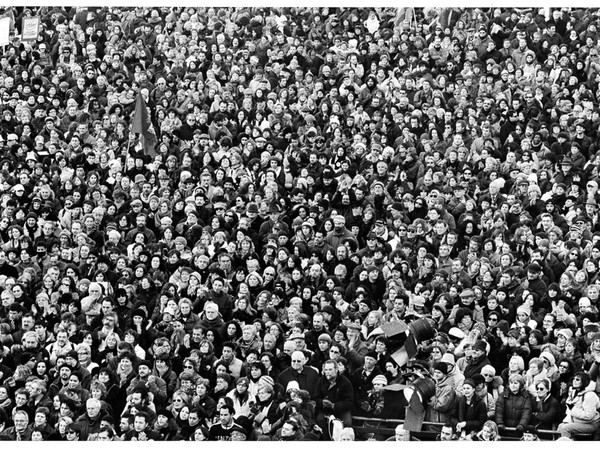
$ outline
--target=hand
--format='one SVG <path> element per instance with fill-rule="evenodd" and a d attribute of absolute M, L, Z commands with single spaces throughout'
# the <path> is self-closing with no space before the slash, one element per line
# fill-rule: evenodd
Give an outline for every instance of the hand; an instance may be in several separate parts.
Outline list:
<path fill-rule="evenodd" d="M 506 429 L 505 425 L 498 425 L 498 429 L 500 432 L 504 432 Z"/>
<path fill-rule="evenodd" d="M 330 400 L 326 399 L 324 399 L 322 403 L 323 407 L 326 408 L 333 409 L 334 405 Z"/>
<path fill-rule="evenodd" d="M 516 430 L 519 431 L 521 431 L 525 428 L 520 424 L 516 426 Z"/>

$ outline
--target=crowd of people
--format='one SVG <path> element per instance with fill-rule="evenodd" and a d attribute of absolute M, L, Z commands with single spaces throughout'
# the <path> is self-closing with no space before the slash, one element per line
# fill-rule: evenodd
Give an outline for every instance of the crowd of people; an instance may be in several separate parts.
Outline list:
<path fill-rule="evenodd" d="M 10 41 L 0 52 L 0 440 L 355 440 L 370 438 L 352 429 L 354 418 L 407 419 L 392 439 L 410 439 L 407 398 L 393 385 L 431 380 L 436 388 L 423 401 L 423 429 L 438 432 L 438 439 L 496 440 L 511 432 L 533 441 L 540 430 L 554 430 L 565 439 L 595 439 L 600 425 L 600 329 L 597 303 L 600 291 L 599 150 L 599 9 L 443 8 L 245 8 L 171 7 L 34 8 L 6 7 L 0 16 L 10 19 Z M 435 338 L 419 342 L 406 365 L 400 356 L 407 349 L 388 326 L 426 319 L 434 329 Z M 38 39 L 26 40 L 23 18 L 40 18 Z M 138 128 L 142 110 L 152 122 Z"/>

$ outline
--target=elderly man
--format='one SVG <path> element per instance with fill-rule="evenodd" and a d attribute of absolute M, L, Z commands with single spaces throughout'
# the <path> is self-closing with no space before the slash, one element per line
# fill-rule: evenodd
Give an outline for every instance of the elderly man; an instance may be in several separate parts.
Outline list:
<path fill-rule="evenodd" d="M 307 361 L 306 355 L 301 351 L 296 350 L 292 353 L 291 360 L 291 367 L 288 368 L 282 371 L 278 377 L 277 382 L 286 388 L 287 388 L 290 382 L 296 381 L 300 389 L 308 391 L 312 399 L 319 376 L 318 372 L 314 369 L 306 365 Z"/>
<path fill-rule="evenodd" d="M 22 410 L 15 409 L 12 416 L 14 426 L 5 429 L 0 435 L 2 437 L 12 441 L 27 441 L 31 440 L 31 429 L 28 427 L 29 423 L 28 413 Z"/>
<path fill-rule="evenodd" d="M 101 307 L 103 295 L 103 289 L 99 282 L 91 282 L 88 288 L 88 296 L 84 297 L 81 301 L 81 309 L 84 314 L 89 314 L 95 316 L 101 314 Z"/>
<path fill-rule="evenodd" d="M 101 427 L 101 419 L 103 415 L 101 412 L 101 403 L 99 399 L 91 398 L 86 401 L 86 412 L 79 417 L 76 421 L 80 426 L 81 428 L 80 440 L 86 440 L 90 435 L 98 433 Z"/>

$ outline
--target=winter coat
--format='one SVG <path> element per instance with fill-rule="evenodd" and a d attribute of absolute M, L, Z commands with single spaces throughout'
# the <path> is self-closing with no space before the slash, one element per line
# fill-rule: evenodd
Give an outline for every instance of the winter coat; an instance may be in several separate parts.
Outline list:
<path fill-rule="evenodd" d="M 495 399 L 492 394 L 488 392 L 487 388 L 484 386 L 483 388 L 475 391 L 475 395 L 480 398 L 484 403 L 486 407 L 487 414 L 487 418 L 493 420 L 495 416 L 497 398 Z"/>
<path fill-rule="evenodd" d="M 321 377 L 316 384 L 315 391 L 315 397 L 317 412 L 322 411 L 323 407 L 323 400 L 327 399 L 334 404 L 334 415 L 339 418 L 345 413 L 351 412 L 354 402 L 354 389 L 351 382 L 346 377 L 338 375 L 334 385 L 331 385 L 330 381 L 324 376 Z"/>
<path fill-rule="evenodd" d="M 464 375 L 466 379 L 471 378 L 475 375 L 481 373 L 481 369 L 485 366 L 490 364 L 490 362 L 486 355 L 482 355 L 481 357 L 476 360 L 473 360 L 467 364 L 464 370 Z"/>
<path fill-rule="evenodd" d="M 595 383 L 591 382 L 585 389 L 580 392 L 576 392 L 571 388 L 569 392 L 566 404 L 567 404 L 567 413 L 562 423 L 581 423 L 590 424 L 600 421 L 600 414 L 597 409 L 600 408 L 600 400 L 594 391 L 595 387 Z"/>
<path fill-rule="evenodd" d="M 463 429 L 467 434 L 472 431 L 479 431 L 487 419 L 486 408 L 482 400 L 474 395 L 472 398 L 470 403 L 468 403 L 466 397 L 462 396 L 457 400 L 454 413 L 451 418 L 451 422 L 455 427 L 457 423 L 465 421 L 466 425 Z"/>
<path fill-rule="evenodd" d="M 532 410 L 531 399 L 527 391 L 522 386 L 518 393 L 514 394 L 510 389 L 506 389 L 498 399 L 496 406 L 496 414 L 495 421 L 498 426 L 513 427 L 521 426 L 526 427 L 529 423 L 531 419 L 531 414 Z"/>
<path fill-rule="evenodd" d="M 532 415 L 531 424 L 536 426 L 539 429 L 549 429 L 547 430 L 555 429 L 555 425 L 559 422 L 560 414 L 560 404 L 558 400 L 549 394 L 544 400 L 532 398 Z"/>
<path fill-rule="evenodd" d="M 453 384 L 453 380 L 446 376 L 444 379 L 436 383 L 436 390 L 434 395 L 430 400 L 427 408 L 426 419 L 428 421 L 441 423 L 445 423 L 449 420 L 454 409 L 457 398 L 457 394 Z"/>
<path fill-rule="evenodd" d="M 460 392 L 461 389 L 464 381 L 465 380 L 465 376 L 463 374 L 456 365 L 455 365 L 452 370 L 448 373 L 448 377 L 452 385 L 456 391 Z"/>

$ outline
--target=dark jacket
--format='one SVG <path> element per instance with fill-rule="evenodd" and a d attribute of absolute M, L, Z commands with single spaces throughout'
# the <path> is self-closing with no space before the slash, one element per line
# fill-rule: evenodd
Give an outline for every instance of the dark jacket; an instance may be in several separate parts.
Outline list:
<path fill-rule="evenodd" d="M 319 375 L 317 371 L 306 365 L 300 373 L 291 367 L 282 371 L 277 380 L 277 382 L 286 388 L 290 381 L 297 381 L 300 388 L 309 392 L 311 398 L 313 398 L 315 394 L 315 388 L 319 379 Z"/>
<path fill-rule="evenodd" d="M 81 426 L 80 440 L 87 440 L 89 436 L 93 434 L 98 433 L 101 427 L 101 418 L 105 415 L 106 411 L 100 411 L 100 413 L 93 419 L 89 417 L 87 413 L 82 414 L 75 422 Z"/>
<path fill-rule="evenodd" d="M 344 413 L 348 413 L 352 411 L 354 400 L 354 389 L 351 383 L 346 377 L 338 375 L 333 385 L 325 376 L 320 378 L 316 384 L 315 393 L 316 408 L 317 412 L 323 411 L 323 400 L 327 399 L 334 404 L 334 415 L 337 417 L 341 417 Z"/>
<path fill-rule="evenodd" d="M 465 366 L 464 373 L 465 379 L 471 378 L 475 375 L 481 373 L 481 369 L 485 366 L 490 364 L 490 362 L 486 355 L 482 355 L 479 359 L 472 361 Z"/>
<path fill-rule="evenodd" d="M 496 414 L 495 421 L 498 426 L 513 427 L 519 426 L 524 427 L 528 426 L 531 419 L 532 405 L 531 399 L 527 391 L 523 388 L 515 395 L 510 389 L 506 389 L 498 399 L 496 406 Z"/>
<path fill-rule="evenodd" d="M 468 404 L 466 397 L 461 396 L 456 403 L 456 408 L 451 422 L 455 427 L 457 423 L 465 421 L 467 425 L 462 429 L 468 433 L 472 431 L 479 431 L 487 419 L 487 414 L 486 407 L 483 400 L 474 395 Z"/>
<path fill-rule="evenodd" d="M 549 430 L 554 429 L 554 425 L 560 422 L 560 404 L 558 400 L 549 394 L 546 399 L 540 400 L 532 399 L 532 411 L 531 424 L 536 426 L 539 429 L 545 429 Z"/>

